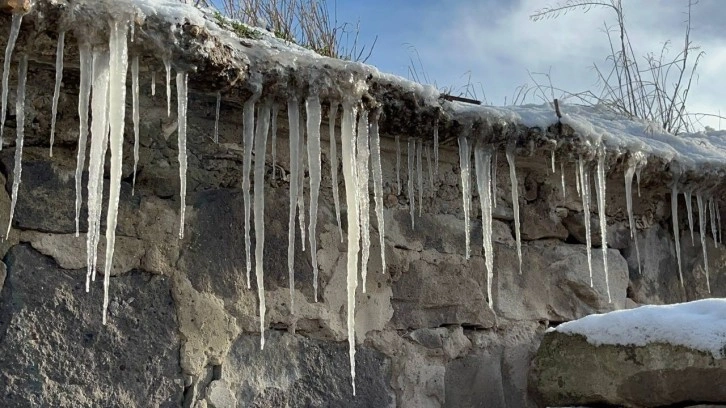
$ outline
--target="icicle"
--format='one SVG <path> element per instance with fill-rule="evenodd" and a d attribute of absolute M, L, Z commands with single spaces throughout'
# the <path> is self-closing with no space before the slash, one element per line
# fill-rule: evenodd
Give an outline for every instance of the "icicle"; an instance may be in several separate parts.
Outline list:
<path fill-rule="evenodd" d="M 170 117 L 171 109 L 171 88 L 170 84 L 171 70 L 171 66 L 169 58 L 164 58 L 163 61 L 165 67 L 166 75 L 166 85 L 167 107 L 167 116 Z"/>
<path fill-rule="evenodd" d="M 92 72 L 93 78 L 91 108 L 92 106 L 91 144 L 89 162 L 89 178 L 87 186 L 88 198 L 87 266 L 86 287 L 86 292 L 90 291 L 90 283 L 93 278 L 95 282 L 98 243 L 100 239 L 100 226 L 102 211 L 102 203 L 104 163 L 108 144 L 108 117 L 109 55 L 107 49 L 102 52 L 94 50 L 92 60 Z M 86 154 L 79 150 L 79 154 Z"/>
<path fill-rule="evenodd" d="M 342 136 L 342 147 L 341 152 L 346 193 L 348 238 L 347 259 L 347 326 L 349 350 L 349 359 L 351 374 L 351 382 L 354 396 L 356 392 L 355 381 L 355 301 L 357 285 L 357 277 L 360 231 L 357 191 L 357 183 L 355 149 L 356 140 L 355 131 L 356 110 L 351 103 L 344 103 L 341 122 Z"/>
<path fill-rule="evenodd" d="M 555 155 L 555 151 L 553 150 L 551 153 L 551 165 L 552 173 L 554 174 L 556 171 Z"/>
<path fill-rule="evenodd" d="M 310 195 L 309 218 L 309 239 L 311 260 L 313 272 L 313 277 L 314 299 L 316 303 L 318 299 L 318 274 L 316 232 L 317 221 L 318 203 L 321 179 L 321 151 L 320 142 L 321 108 L 320 99 L 316 96 L 311 96 L 306 99 L 307 127 L 308 140 L 307 149 L 309 171 Z"/>
<path fill-rule="evenodd" d="M 132 60 L 132 108 L 133 112 L 132 116 L 133 120 L 134 138 L 134 151 L 133 149 L 134 161 L 132 183 L 132 195 L 135 195 L 135 185 L 138 161 L 139 159 L 139 126 L 140 122 L 139 111 L 139 58 L 137 54 Z"/>
<path fill-rule="evenodd" d="M 382 269 L 382 273 L 386 274 L 385 241 L 385 235 L 383 193 L 383 180 L 381 160 L 381 153 L 378 120 L 379 116 L 379 112 L 375 111 L 371 118 L 370 127 L 370 143 L 371 159 L 374 187 L 375 210 L 378 226 L 379 242 L 381 254 Z"/>
<path fill-rule="evenodd" d="M 522 274 L 522 260 L 521 241 L 520 220 L 519 216 L 518 185 L 517 181 L 513 147 L 509 147 L 506 151 L 506 157 L 509 165 L 510 175 L 511 189 L 513 209 L 515 224 L 516 242 L 519 265 L 519 273 Z"/>
<path fill-rule="evenodd" d="M 187 114 L 187 106 L 188 102 L 187 95 L 187 87 L 188 75 L 184 72 L 178 72 L 176 78 L 178 118 L 178 158 L 180 166 L 179 170 L 180 174 L 180 218 L 179 239 L 184 239 L 184 233 L 185 213 L 186 203 L 186 188 L 187 158 L 186 144 Z"/>
<path fill-rule="evenodd" d="M 414 172 L 415 150 L 415 139 L 409 138 L 407 143 L 408 147 L 408 186 L 409 208 L 411 220 L 411 225 L 413 231 L 414 228 L 415 201 L 414 188 Z"/>
<path fill-rule="evenodd" d="M 434 196 L 433 191 L 434 193 L 434 180 L 432 164 L 431 159 L 431 148 L 429 144 L 426 144 L 425 152 L 426 154 L 426 162 L 428 171 L 428 175 L 430 184 L 430 196 L 432 197 Z"/>
<path fill-rule="evenodd" d="M 695 245 L 694 234 L 693 216 L 692 211 L 692 194 L 690 190 L 683 193 L 686 204 L 687 213 L 690 233 L 692 241 L 692 245 Z"/>
<path fill-rule="evenodd" d="M 221 105 L 221 92 L 217 92 L 216 99 L 215 117 L 214 136 L 213 140 L 217 145 L 219 142 L 219 124 Z M 274 173 L 275 169 L 273 163 L 273 180 L 274 178 Z M 274 151 L 274 142 L 273 144 L 273 153 Z M 273 139 L 275 134 L 273 132 Z M 274 160 L 274 153 L 273 155 L 273 162 Z"/>
<path fill-rule="evenodd" d="M 301 111 L 301 115 L 299 120 L 300 132 L 300 163 L 298 175 L 298 181 L 299 187 L 297 200 L 298 212 L 298 224 L 300 229 L 301 239 L 301 248 L 303 252 L 305 252 L 306 246 L 305 214 L 304 195 L 304 178 L 306 167 L 306 155 L 303 153 L 307 151 L 305 133 L 305 119 Z"/>
<path fill-rule="evenodd" d="M 708 292 L 711 293 L 710 286 L 710 282 L 708 266 L 707 247 L 706 236 L 707 232 L 706 219 L 706 212 L 704 206 L 703 198 L 701 194 L 696 195 L 698 209 L 699 213 L 699 222 L 700 236 L 703 255 L 704 267 L 706 278 Z"/>
<path fill-rule="evenodd" d="M 3 140 L 7 109 L 7 103 L 9 87 L 9 81 L 10 67 L 12 56 L 19 33 L 23 17 L 23 14 L 17 13 L 13 13 L 10 31 L 4 57 L 2 83 L 2 88 L 0 112 L 0 150 L 2 150 Z"/>
<path fill-rule="evenodd" d="M 397 195 L 401 196 L 401 179 L 400 175 L 401 161 L 401 155 L 400 138 L 397 134 L 395 137 L 396 151 L 396 179 L 397 191 Z"/>
<path fill-rule="evenodd" d="M 684 287 L 683 277 L 682 273 L 681 262 L 680 235 L 678 217 L 678 206 L 677 201 L 678 193 L 676 187 L 676 181 L 675 179 L 672 188 L 671 197 L 672 217 L 673 229 L 675 244 L 678 266 L 680 282 L 683 289 Z"/>
<path fill-rule="evenodd" d="M 497 171 L 498 163 L 497 165 L 498 155 L 495 150 L 493 154 L 492 167 L 492 197 L 493 207 L 496 208 L 497 204 Z"/>
<path fill-rule="evenodd" d="M 255 121 L 254 119 L 256 103 L 259 95 L 255 94 L 243 104 L 243 164 L 242 183 L 243 195 L 244 217 L 244 238 L 245 244 L 246 266 L 247 288 L 251 288 L 250 276 L 252 267 L 251 260 L 250 221 L 251 209 L 250 186 L 250 173 L 252 165 L 252 153 L 254 142 Z"/>
<path fill-rule="evenodd" d="M 419 217 L 423 216 L 422 215 L 423 201 L 423 175 L 422 152 L 422 143 L 421 139 L 416 140 L 417 148 L 416 158 L 417 162 L 417 178 L 419 213 Z"/>
<path fill-rule="evenodd" d="M 52 119 L 51 123 L 50 146 L 49 155 L 52 157 L 53 146 L 54 142 L 58 105 L 63 74 L 64 43 L 65 37 L 65 31 L 60 31 L 58 38 L 56 56 L 56 63 L 55 82 L 54 93 L 52 103 Z"/>
<path fill-rule="evenodd" d="M 336 220 L 340 236 L 341 242 L 343 242 L 343 237 L 342 226 L 340 216 L 340 205 L 338 185 L 338 159 L 337 144 L 335 132 L 335 127 L 338 109 L 338 102 L 331 102 L 331 105 L 329 115 L 329 132 L 331 181 L 334 201 Z"/>
<path fill-rule="evenodd" d="M 633 177 L 637 162 L 634 156 L 631 156 L 631 160 L 628 161 L 628 166 L 624 174 L 625 182 L 626 204 L 629 222 L 630 233 L 631 237 L 634 241 L 634 245 L 636 250 L 636 256 L 639 274 L 642 274 L 640 256 L 635 223 L 633 214 L 632 195 L 632 187 Z"/>
<path fill-rule="evenodd" d="M 482 214 L 482 226 L 483 244 L 485 260 L 485 266 L 487 270 L 487 294 L 489 307 L 493 308 L 493 297 L 492 293 L 493 273 L 492 217 L 491 182 L 491 151 L 480 144 L 476 144 L 474 152 L 475 166 L 477 186 Z M 508 150 L 507 155 L 508 160 L 510 160 L 510 154 Z"/>
<path fill-rule="evenodd" d="M 710 218 L 712 235 L 714 242 L 715 247 L 717 243 L 717 228 L 716 226 L 715 207 L 713 199 L 712 197 L 708 202 L 710 213 Z"/>
<path fill-rule="evenodd" d="M 79 237 L 79 223 L 82 200 L 82 176 L 85 163 L 87 140 L 89 128 L 88 113 L 92 80 L 92 59 L 90 47 L 87 43 L 85 44 L 79 44 L 80 62 L 80 74 L 79 97 L 78 107 L 79 123 L 79 136 L 77 158 L 77 163 L 75 173 L 75 190 L 76 194 L 75 209 L 75 236 Z"/>
<path fill-rule="evenodd" d="M 299 103 L 297 99 L 293 98 L 288 101 L 289 153 L 290 161 L 289 194 L 288 246 L 288 259 L 289 289 L 291 300 L 290 311 L 291 315 L 295 315 L 294 298 L 294 263 L 295 241 L 295 218 L 297 207 L 297 202 L 299 185 L 298 180 L 298 172 L 300 172 L 300 148 Z"/>
<path fill-rule="evenodd" d="M 110 50 L 109 69 L 109 98 L 108 102 L 109 108 L 108 112 L 109 120 L 109 145 L 111 150 L 109 202 L 106 220 L 106 248 L 104 282 L 103 324 L 106 324 L 109 299 L 109 289 L 111 269 L 113 263 L 118 207 L 122 175 L 123 141 L 126 98 L 126 79 L 128 63 L 127 38 L 128 25 L 111 22 L 109 45 Z M 180 121 L 180 135 L 182 132 L 182 125 Z"/>
<path fill-rule="evenodd" d="M 154 96 L 155 96 L 156 92 L 156 71 L 152 71 L 151 74 L 151 95 Z"/>
<path fill-rule="evenodd" d="M 24 138 L 25 116 L 25 90 L 27 77 L 28 59 L 27 55 L 23 54 L 20 59 L 20 63 L 18 67 L 18 84 L 16 94 L 16 131 L 17 135 L 16 140 L 15 160 L 13 173 L 12 196 L 9 220 L 6 235 L 6 240 L 8 239 L 12 223 L 15 207 L 16 207 L 18 192 L 21 180 L 22 166 L 22 155 Z"/>
<path fill-rule="evenodd" d="M 561 161 L 560 164 L 561 181 L 562 195 L 564 201 L 566 198 L 566 187 L 565 180 L 564 165 L 564 161 Z"/>
<path fill-rule="evenodd" d="M 266 310 L 264 286 L 264 272 L 263 268 L 264 254 L 264 235 L 265 231 L 264 214 L 265 209 L 264 194 L 265 158 L 267 135 L 269 128 L 271 106 L 270 102 L 265 102 L 258 108 L 257 125 L 255 139 L 254 196 L 255 255 L 255 271 L 259 302 L 260 334 L 260 348 L 264 350 L 265 340 L 264 334 L 265 330 L 265 318 Z"/>
<path fill-rule="evenodd" d="M 640 189 L 641 183 L 641 174 L 642 166 L 638 166 L 636 170 L 637 188 L 638 193 L 638 197 L 641 197 L 641 187 Z"/>
<path fill-rule="evenodd" d="M 462 196 L 462 200 L 465 222 L 465 259 L 470 259 L 470 227 L 471 191 L 470 181 L 471 179 L 470 173 L 471 157 L 471 150 L 467 138 L 462 135 L 458 137 L 460 167 Z"/>
<path fill-rule="evenodd" d="M 597 188 L 596 192 L 601 236 L 601 245 L 605 277 L 606 289 L 608 297 L 608 302 L 612 304 L 612 301 L 609 284 L 609 278 L 607 249 L 607 226 L 606 203 L 606 190 L 605 167 L 605 155 L 604 150 L 601 150 L 598 155 L 597 170 Z"/>
<path fill-rule="evenodd" d="M 366 288 L 367 266 L 369 258 L 370 248 L 370 226 L 369 203 L 369 155 L 370 157 L 369 144 L 368 113 L 366 110 L 362 110 L 359 116 L 357 131 L 357 153 L 356 162 L 358 201 L 360 216 L 360 228 L 362 249 L 361 264 L 362 288 L 363 293 L 366 293 Z"/>
<path fill-rule="evenodd" d="M 575 166 L 575 172 L 576 190 L 579 198 L 580 196 L 581 198 L 581 184 L 582 174 L 580 170 L 580 167 L 577 163 Z M 579 161 L 581 161 L 581 157 L 580 155 Z"/>
<path fill-rule="evenodd" d="M 721 216 L 718 201 L 715 202 L 716 210 L 716 215 L 718 227 L 718 242 L 722 244 L 722 235 L 721 220 Z"/>
<path fill-rule="evenodd" d="M 439 137 L 438 120 L 436 120 L 434 126 L 434 178 L 438 180 L 439 162 Z"/>
<path fill-rule="evenodd" d="M 590 282 L 590 286 L 593 287 L 592 260 L 591 228 L 590 223 L 590 205 L 589 170 L 586 172 L 581 156 L 579 156 L 577 170 L 579 177 L 580 190 L 582 198 L 584 221 L 586 232 L 586 247 Z"/>
<path fill-rule="evenodd" d="M 271 135 L 271 148 L 272 170 L 272 179 L 275 180 L 276 176 L 277 148 L 276 149 L 277 142 L 277 134 L 278 128 L 277 123 L 279 112 L 279 105 L 274 102 L 272 106 L 271 121 L 271 127 L 270 131 Z"/>

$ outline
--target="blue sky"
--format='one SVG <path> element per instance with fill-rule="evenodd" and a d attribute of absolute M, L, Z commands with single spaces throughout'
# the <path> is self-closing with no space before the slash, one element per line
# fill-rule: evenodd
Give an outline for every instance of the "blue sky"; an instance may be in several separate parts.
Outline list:
<path fill-rule="evenodd" d="M 411 59 L 416 49 L 427 77 L 439 87 L 452 86 L 455 90 L 467 83 L 469 73 L 481 100 L 483 90 L 489 103 L 499 105 L 510 102 L 517 87 L 526 83 L 533 85 L 528 72 L 550 72 L 554 86 L 573 92 L 593 89 L 596 79 L 592 67 L 593 63 L 603 64 L 610 47 L 602 30 L 604 21 L 614 23 L 612 10 L 597 7 L 586 13 L 575 11 L 555 19 L 533 23 L 528 17 L 537 9 L 558 2 L 547 0 L 453 0 L 449 1 L 413 0 L 329 0 L 330 5 L 336 4 L 338 22 L 360 22 L 360 42 L 370 45 L 378 35 L 377 44 L 368 62 L 383 71 L 407 77 Z M 698 82 L 693 85 L 689 99 L 690 111 L 726 114 L 726 30 L 722 29 L 726 15 L 726 0 L 701 0 L 693 9 L 691 39 L 707 53 L 700 62 Z M 672 55 L 682 43 L 687 0 L 623 0 L 630 34 L 638 56 L 651 52 L 659 52 L 665 40 L 673 40 Z M 711 119 L 705 123 L 719 128 L 719 120 Z M 724 120 L 720 128 L 726 128 Z M 547 81 L 539 75 L 538 80 Z"/>

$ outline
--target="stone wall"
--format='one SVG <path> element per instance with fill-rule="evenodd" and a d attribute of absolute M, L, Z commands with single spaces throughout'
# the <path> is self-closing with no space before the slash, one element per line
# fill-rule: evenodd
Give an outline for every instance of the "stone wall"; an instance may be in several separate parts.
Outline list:
<path fill-rule="evenodd" d="M 318 227 L 318 259 L 320 270 L 320 302 L 313 302 L 311 255 L 301 250 L 298 232 L 295 266 L 295 316 L 291 315 L 286 266 L 288 194 L 286 119 L 280 121 L 276 178 L 272 179 L 271 156 L 267 155 L 265 282 L 267 305 L 267 345 L 260 351 L 256 285 L 246 288 L 241 181 L 241 108 L 223 104 L 219 146 L 210 140 L 214 127 L 214 97 L 192 92 L 189 104 L 189 165 L 187 231 L 184 240 L 177 239 L 179 207 L 175 117 L 167 118 L 161 79 L 155 96 L 150 96 L 148 71 L 142 72 L 141 153 L 135 196 L 131 194 L 132 140 L 129 108 L 127 117 L 124 170 L 108 325 L 101 325 L 101 276 L 85 294 L 85 236 L 74 237 L 74 171 L 78 128 L 76 75 L 71 68 L 66 74 L 60 104 L 54 158 L 47 157 L 53 71 L 31 62 L 22 181 L 11 235 L 0 244 L 3 256 L 0 299 L 0 395 L 4 406 L 273 406 L 534 407 L 527 384 L 530 361 L 547 326 L 587 315 L 647 303 L 668 303 L 707 297 L 700 241 L 691 242 L 685 216 L 681 210 L 684 289 L 678 280 L 670 214 L 670 199 L 660 171 L 644 172 L 640 197 L 634 197 L 643 273 L 639 272 L 625 212 L 622 163 L 612 162 L 607 184 L 608 250 L 612 304 L 606 298 L 601 248 L 593 248 L 594 286 L 590 286 L 580 199 L 575 189 L 573 158 L 564 156 L 567 192 L 563 199 L 560 174 L 549 171 L 549 152 L 536 150 L 516 158 L 522 223 L 524 265 L 519 275 L 514 235 L 508 167 L 500 150 L 497 171 L 497 205 L 494 211 L 494 310 L 488 307 L 480 221 L 473 220 L 471 259 L 464 259 L 464 228 L 457 153 L 453 145 L 442 146 L 439 173 L 432 190 L 426 173 L 423 212 L 412 230 L 408 210 L 409 196 L 395 194 L 395 147 L 391 134 L 383 137 L 387 274 L 382 274 L 375 230 L 366 293 L 357 293 L 357 397 L 351 395 L 346 336 L 345 250 L 335 222 L 326 142 L 323 147 L 323 178 Z M 6 226 L 13 173 L 14 104 L 10 104 L 5 147 L 0 154 L 0 168 L 6 188 L 0 195 L 0 226 Z M 722 271 L 726 252 L 707 238 L 713 297 L 726 295 L 726 280 Z M 595 246 L 600 245 L 596 213 L 592 218 Z M 403 134 L 402 177 L 406 180 L 405 138 Z M 84 204 L 81 229 L 86 229 Z"/>

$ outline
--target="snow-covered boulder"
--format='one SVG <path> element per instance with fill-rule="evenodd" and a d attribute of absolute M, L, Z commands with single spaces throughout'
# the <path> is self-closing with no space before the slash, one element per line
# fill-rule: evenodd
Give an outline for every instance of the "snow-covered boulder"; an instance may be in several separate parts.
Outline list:
<path fill-rule="evenodd" d="M 533 363 L 530 384 L 541 404 L 549 406 L 590 405 L 604 404 L 631 407 L 662 406 L 698 403 L 726 403 L 726 299 L 708 299 L 693 302 L 661 306 L 643 306 L 637 309 L 617 311 L 599 315 L 593 315 L 561 325 L 547 331 Z"/>

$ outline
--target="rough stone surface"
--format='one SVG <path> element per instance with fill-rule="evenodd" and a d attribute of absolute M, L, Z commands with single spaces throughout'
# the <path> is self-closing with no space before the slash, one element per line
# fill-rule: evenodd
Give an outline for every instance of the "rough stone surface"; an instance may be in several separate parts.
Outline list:
<path fill-rule="evenodd" d="M 714 357 L 709 353 L 663 343 L 655 343 L 640 347 L 633 346 L 607 345 L 595 346 L 587 342 L 584 336 L 550 332 L 545 335 L 534 362 L 531 382 L 541 404 L 549 406 L 594 405 L 615 405 L 629 407 L 658 406 L 682 406 L 696 402 L 705 403 L 723 403 L 726 399 L 726 359 Z"/>
<path fill-rule="evenodd" d="M 113 278 L 111 282 L 112 292 L 109 323 L 104 327 L 101 323 L 102 286 L 97 280 L 89 293 L 84 293 L 85 270 L 62 270 L 48 258 L 23 245 L 13 248 L 6 257 L 8 275 L 0 297 L 0 387 L 3 406 L 97 406 L 101 405 L 134 406 L 178 406 L 182 401 L 183 384 L 179 362 L 179 341 L 176 330 L 177 323 L 167 279 L 141 272 Z"/>

